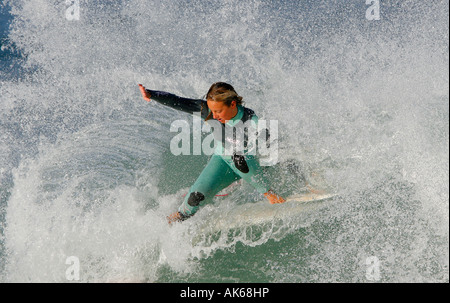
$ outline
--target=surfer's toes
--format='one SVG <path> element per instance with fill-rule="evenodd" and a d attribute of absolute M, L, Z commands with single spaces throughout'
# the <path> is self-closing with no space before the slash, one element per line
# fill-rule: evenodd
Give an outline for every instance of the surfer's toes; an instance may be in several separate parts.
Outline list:
<path fill-rule="evenodd" d="M 166 217 L 168 221 L 169 224 L 171 224 L 175 222 L 179 222 L 183 221 L 182 215 L 178 212 L 177 212 L 175 213 L 174 213 Z"/>

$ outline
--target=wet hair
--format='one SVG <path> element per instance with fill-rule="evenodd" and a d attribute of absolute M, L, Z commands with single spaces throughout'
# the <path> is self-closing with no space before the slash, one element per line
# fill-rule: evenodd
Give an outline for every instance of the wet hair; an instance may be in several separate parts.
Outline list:
<path fill-rule="evenodd" d="M 226 106 L 230 106 L 232 101 L 236 101 L 236 105 L 243 105 L 243 98 L 237 94 L 233 86 L 227 83 L 223 82 L 217 82 L 212 84 L 206 95 L 206 100 L 210 100 L 218 102 L 223 102 Z M 213 116 L 211 111 L 208 116 L 205 120 L 209 120 Z"/>

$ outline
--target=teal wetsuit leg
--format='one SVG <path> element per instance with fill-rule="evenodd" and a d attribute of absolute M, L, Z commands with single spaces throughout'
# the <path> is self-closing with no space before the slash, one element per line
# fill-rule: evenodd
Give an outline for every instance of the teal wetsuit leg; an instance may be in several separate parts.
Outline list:
<path fill-rule="evenodd" d="M 227 187 L 234 182 L 240 179 L 240 176 L 234 172 L 227 162 L 219 155 L 213 155 L 207 165 L 203 170 L 200 175 L 190 189 L 178 211 L 183 215 L 187 217 L 192 216 L 199 208 L 199 207 L 212 201 L 213 198 L 218 192 Z"/>
<path fill-rule="evenodd" d="M 238 169 L 231 158 L 222 158 L 234 172 L 241 178 L 245 181 L 252 185 L 258 192 L 262 194 L 267 192 L 269 189 L 269 184 L 256 157 L 252 155 L 245 155 L 245 161 L 248 168 L 248 172 L 243 172 Z"/>

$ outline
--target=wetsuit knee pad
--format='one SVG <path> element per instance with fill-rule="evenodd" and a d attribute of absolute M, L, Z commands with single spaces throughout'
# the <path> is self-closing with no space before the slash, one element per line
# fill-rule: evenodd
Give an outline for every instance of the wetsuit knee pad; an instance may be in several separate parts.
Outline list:
<path fill-rule="evenodd" d="M 194 207 L 199 205 L 201 201 L 202 201 L 206 198 L 205 197 L 202 193 L 198 192 L 192 192 L 189 197 L 187 201 L 187 202 L 189 205 Z"/>
<path fill-rule="evenodd" d="M 249 172 L 249 168 L 246 161 L 244 156 L 242 155 L 238 155 L 235 153 L 234 153 L 232 158 L 235 165 L 237 169 L 243 173 L 247 173 Z"/>

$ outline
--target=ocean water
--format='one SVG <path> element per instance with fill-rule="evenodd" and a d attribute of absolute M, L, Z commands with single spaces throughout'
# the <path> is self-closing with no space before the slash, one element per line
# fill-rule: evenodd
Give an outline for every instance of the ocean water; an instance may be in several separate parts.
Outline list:
<path fill-rule="evenodd" d="M 363 0 L 240 1 L 234 0 L 219 1 L 83 0 L 2 0 L 0 18 L 0 282 L 297 282 L 449 282 L 449 1 L 379 1 L 379 12 Z M 225 228 L 212 234 L 200 234 L 198 226 L 214 222 L 214 216 L 263 198 L 248 185 L 240 183 L 227 197 L 220 197 L 188 221 L 169 227 L 164 217 L 177 209 L 184 194 L 208 161 L 208 156 L 174 156 L 170 151 L 170 124 L 179 118 L 191 122 L 193 117 L 141 99 L 137 84 L 193 98 L 201 98 L 214 81 L 229 81 L 261 119 L 279 120 L 279 164 L 267 168 L 273 188 L 284 195 L 304 190 L 305 181 L 339 192 L 339 197 L 319 209 L 264 224 L 232 229 Z"/>

